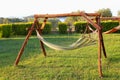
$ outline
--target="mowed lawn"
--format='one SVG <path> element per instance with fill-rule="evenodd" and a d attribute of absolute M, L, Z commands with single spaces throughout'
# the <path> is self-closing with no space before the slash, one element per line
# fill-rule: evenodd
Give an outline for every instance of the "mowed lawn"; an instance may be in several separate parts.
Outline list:
<path fill-rule="evenodd" d="M 97 44 L 95 45 L 85 47 L 74 50 L 64 51 L 57 51 L 49 48 L 45 46 L 46 47 L 47 57 L 43 57 L 45 56 L 43 55 L 40 47 L 39 40 L 34 36 L 31 37 L 26 47 L 19 63 L 18 66 L 14 66 L 14 64 L 15 60 L 23 42 L 25 37 L 9 38 L 4 38 L 0 39 L 0 80 L 120 80 L 120 34 L 104 34 L 105 48 L 106 48 L 107 56 L 109 58 L 104 58 L 103 54 L 102 57 L 102 68 L 104 77 L 101 79 L 98 74 L 98 59 L 97 61 L 98 55 L 97 56 L 98 53 Z M 70 40 L 68 40 L 68 36 L 62 35 L 46 35 L 44 36 L 46 40 L 50 41 L 49 42 L 62 44 L 66 45 L 70 42 L 73 42 L 78 39 L 79 36 L 76 34 L 74 35 L 73 33 L 73 36 L 69 36 Z"/>

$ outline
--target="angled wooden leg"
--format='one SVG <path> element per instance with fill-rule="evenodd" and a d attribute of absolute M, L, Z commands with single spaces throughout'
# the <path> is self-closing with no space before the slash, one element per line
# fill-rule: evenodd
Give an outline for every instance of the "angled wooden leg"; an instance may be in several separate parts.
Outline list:
<path fill-rule="evenodd" d="M 100 19 L 98 18 L 101 16 L 96 17 L 96 22 L 98 23 L 94 23 L 91 19 L 89 19 L 85 13 L 82 13 L 82 16 L 92 25 L 97 29 L 98 29 L 98 69 L 99 75 L 102 79 L 103 75 L 102 72 L 102 64 L 101 53 L 101 49 L 102 47 L 101 44 L 102 46 L 101 41 L 101 35 L 102 35 L 100 23 Z"/>
<path fill-rule="evenodd" d="M 101 32 L 99 29 L 98 34 L 98 69 L 99 75 L 102 79 L 103 76 L 102 71 L 102 62 L 101 59 L 102 61 L 101 56 L 101 50 L 102 46 L 101 41 L 101 34 L 100 36 Z"/>
<path fill-rule="evenodd" d="M 39 34 L 43 35 L 42 34 L 42 30 L 44 27 L 46 23 L 46 19 L 47 19 L 46 17 L 41 27 L 40 26 L 38 21 L 35 23 L 37 23 L 37 27 Z M 44 45 L 42 41 L 40 41 L 40 43 L 43 53 L 45 57 L 47 56 Z M 42 28 L 42 29 L 41 30 L 41 28 Z"/>
<path fill-rule="evenodd" d="M 42 50 L 45 57 L 46 56 L 47 56 L 44 45 L 42 41 L 40 41 Z"/>
<path fill-rule="evenodd" d="M 102 27 L 100 23 L 100 16 L 97 16 L 96 19 L 97 24 L 99 25 L 100 31 L 99 35 L 101 42 L 100 40 L 101 44 L 101 45 L 104 57 L 107 58 L 106 52 L 103 39 L 102 31 Z"/>
<path fill-rule="evenodd" d="M 31 35 L 35 25 L 36 21 L 37 20 L 35 20 L 32 26 L 27 35 L 25 39 L 19 52 L 15 62 L 14 64 L 15 66 L 18 65 L 20 59 L 23 53 L 25 47 L 27 43 L 30 36 Z"/>
<path fill-rule="evenodd" d="M 103 52 L 105 58 L 107 58 L 106 52 L 104 44 L 102 32 L 101 35 L 101 44 Z"/>
<path fill-rule="evenodd" d="M 44 45 L 42 41 L 40 41 L 41 46 L 44 56 L 47 56 Z M 39 30 L 39 33 L 42 34 L 42 30 Z"/>

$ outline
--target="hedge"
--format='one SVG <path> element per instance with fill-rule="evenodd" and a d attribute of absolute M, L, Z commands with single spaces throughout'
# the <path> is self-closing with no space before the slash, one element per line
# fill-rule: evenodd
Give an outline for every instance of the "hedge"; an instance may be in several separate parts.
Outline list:
<path fill-rule="evenodd" d="M 2 24 L 1 27 L 2 25 L 1 30 L 2 30 L 1 33 L 2 37 L 8 38 L 9 37 L 10 37 L 12 30 L 12 25 L 10 24 Z"/>
<path fill-rule="evenodd" d="M 13 35 L 26 35 L 28 32 L 29 31 L 25 29 L 29 29 L 32 25 L 32 23 L 16 23 L 14 24 L 0 24 L 0 37 L 10 37 L 11 33 Z M 119 25 L 119 22 L 117 21 L 105 21 L 101 22 L 101 24 L 103 28 L 103 32 L 104 32 L 113 28 Z M 74 24 L 75 28 L 75 32 L 79 33 L 83 33 L 85 30 L 86 24 L 87 23 L 82 21 L 80 22 L 75 22 Z M 63 34 L 66 33 L 67 33 L 67 24 L 65 23 L 58 23 L 59 33 Z M 52 24 L 49 22 L 47 22 L 43 31 L 43 34 L 49 34 L 51 31 Z M 36 32 L 35 31 L 31 34 L 36 35 Z M 119 31 L 116 32 L 119 33 L 120 33 L 120 29 Z M 42 25 L 42 23 L 39 24 Z"/>
<path fill-rule="evenodd" d="M 104 32 L 113 28 L 119 25 L 119 22 L 117 21 L 103 21 L 102 20 L 101 25 L 103 28 L 102 27 L 102 32 Z M 86 23 L 87 22 L 81 22 L 83 21 L 79 22 L 75 22 L 74 24 L 76 33 L 77 32 L 78 33 L 83 33 L 85 31 Z M 90 23 L 90 25 L 94 30 L 94 28 Z M 116 32 L 116 33 L 120 33 L 120 30 Z"/>
<path fill-rule="evenodd" d="M 58 23 L 59 33 L 63 34 L 67 33 L 67 25 L 68 24 L 64 23 L 60 22 L 62 23 Z"/>
<path fill-rule="evenodd" d="M 2 36 L 2 25 L 0 25 L 0 39 Z"/>
<path fill-rule="evenodd" d="M 83 21 L 79 22 L 75 22 L 74 24 L 75 28 L 75 32 L 78 33 L 84 33 L 86 26 L 86 22 L 81 22 Z"/>
<path fill-rule="evenodd" d="M 31 27 L 32 23 L 14 23 L 16 24 L 12 24 L 12 31 L 13 35 L 26 35 L 28 31 L 27 29 L 29 29 Z"/>
<path fill-rule="evenodd" d="M 42 32 L 43 34 L 47 34 L 51 33 L 52 25 L 50 22 L 47 22 Z M 42 25 L 42 23 L 39 24 Z"/>
<path fill-rule="evenodd" d="M 31 27 L 33 23 L 20 23 L 18 24 L 17 22 L 16 24 L 12 24 L 12 31 L 14 35 L 26 35 Z M 47 34 L 51 32 L 51 23 L 47 22 L 43 30 L 43 34 Z M 36 35 L 36 32 L 34 31 L 33 30 L 32 35 Z M 43 23 L 40 23 L 40 27 L 42 24 Z"/>
<path fill-rule="evenodd" d="M 102 31 L 104 32 L 113 28 L 119 25 L 119 22 L 117 21 L 103 21 L 102 23 L 101 21 L 102 28 L 103 26 Z M 117 31 L 117 33 L 120 33 L 120 31 Z"/>

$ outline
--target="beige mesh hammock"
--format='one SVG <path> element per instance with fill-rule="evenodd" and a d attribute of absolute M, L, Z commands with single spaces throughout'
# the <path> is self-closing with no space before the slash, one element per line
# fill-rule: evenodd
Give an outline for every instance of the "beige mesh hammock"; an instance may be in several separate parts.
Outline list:
<path fill-rule="evenodd" d="M 93 32 L 86 35 L 87 34 L 84 34 L 76 41 L 70 45 L 69 44 L 66 48 L 66 46 L 62 46 L 51 43 L 47 41 L 41 36 L 37 30 L 36 31 L 38 39 L 44 43 L 44 44 L 50 48 L 57 50 L 71 50 L 83 47 L 92 45 L 96 43 L 96 39 L 95 38 L 96 32 Z M 93 30 L 90 28 L 89 28 L 89 29 Z"/>

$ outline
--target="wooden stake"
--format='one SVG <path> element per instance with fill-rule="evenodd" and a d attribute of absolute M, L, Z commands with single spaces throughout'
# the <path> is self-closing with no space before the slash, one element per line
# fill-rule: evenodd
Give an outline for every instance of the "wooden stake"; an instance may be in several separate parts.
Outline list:
<path fill-rule="evenodd" d="M 102 46 L 101 41 L 101 37 L 100 33 L 101 35 L 101 30 L 98 30 L 98 69 L 99 75 L 102 79 L 103 76 L 102 71 L 102 63 L 101 59 L 102 61 L 101 56 L 101 46 L 102 48 L 101 44 Z"/>
<path fill-rule="evenodd" d="M 39 27 L 37 27 L 39 34 L 43 35 L 42 34 L 42 30 L 44 29 L 46 22 L 48 18 L 45 18 L 45 19 L 41 27 L 40 26 L 38 20 L 37 22 L 37 26 Z M 41 47 L 43 52 L 44 56 L 47 56 L 43 42 L 40 40 Z"/>
<path fill-rule="evenodd" d="M 15 62 L 14 64 L 15 66 L 18 65 L 20 59 L 23 53 L 25 47 L 27 43 L 30 36 L 31 35 L 35 25 L 37 20 L 35 20 L 32 26 L 27 35 L 25 39 L 19 52 Z"/>
<path fill-rule="evenodd" d="M 100 33 L 101 31 L 100 35 L 101 41 L 101 45 L 103 53 L 105 58 L 107 58 L 106 52 L 103 39 L 102 31 L 102 27 L 100 23 L 100 16 L 97 16 L 96 19 L 97 24 L 100 26 L 101 30 Z"/>
<path fill-rule="evenodd" d="M 97 21 L 97 18 L 96 20 L 97 24 L 95 23 L 90 19 L 89 19 L 85 13 L 81 13 L 84 18 L 92 25 L 98 30 L 98 68 L 99 76 L 102 77 L 103 76 L 102 71 L 102 67 L 101 54 L 102 40 L 102 35 L 101 37 L 102 33 L 102 30 L 100 26 L 98 21 L 99 21 L 99 17 Z"/>

